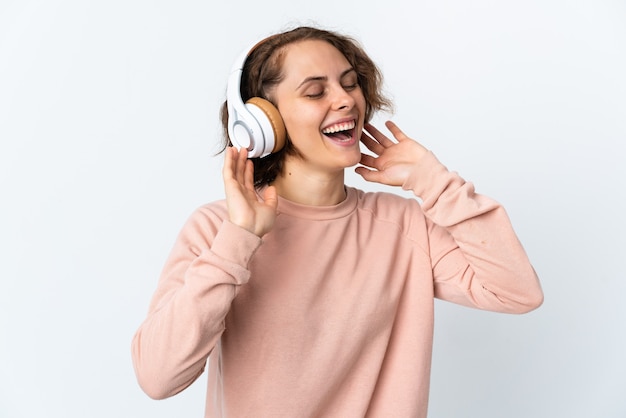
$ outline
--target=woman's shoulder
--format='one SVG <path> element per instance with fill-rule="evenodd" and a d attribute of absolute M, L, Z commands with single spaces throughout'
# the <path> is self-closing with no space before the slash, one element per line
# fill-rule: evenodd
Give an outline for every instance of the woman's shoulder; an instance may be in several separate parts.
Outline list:
<path fill-rule="evenodd" d="M 226 219 L 228 219 L 228 211 L 225 199 L 220 199 L 222 200 L 218 200 L 202 204 L 193 211 L 191 215 L 191 219 L 201 219 L 207 222 L 214 224 L 220 224 Z"/>
<path fill-rule="evenodd" d="M 193 209 L 187 219 L 183 228 L 185 230 L 209 230 L 216 232 L 225 219 L 228 219 L 228 213 L 225 200 L 216 200 L 216 201 L 205 203 Z"/>

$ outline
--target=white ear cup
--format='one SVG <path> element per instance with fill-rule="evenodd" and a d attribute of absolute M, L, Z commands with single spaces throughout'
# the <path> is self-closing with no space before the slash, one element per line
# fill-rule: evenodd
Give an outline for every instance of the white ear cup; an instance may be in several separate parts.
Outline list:
<path fill-rule="evenodd" d="M 243 52 L 233 66 L 228 82 L 227 89 L 228 131 L 230 139 L 235 147 L 248 149 L 248 158 L 263 157 L 282 148 L 286 137 L 286 131 L 280 113 L 269 101 L 258 97 L 253 97 L 244 104 L 240 92 L 243 67 L 250 50 L 248 49 Z"/>

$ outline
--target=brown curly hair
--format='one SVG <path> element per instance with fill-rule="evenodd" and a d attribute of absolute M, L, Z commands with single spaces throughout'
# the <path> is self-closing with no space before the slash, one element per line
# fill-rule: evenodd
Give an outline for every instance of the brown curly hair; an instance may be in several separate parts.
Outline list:
<path fill-rule="evenodd" d="M 283 80 L 282 65 L 286 46 L 293 43 L 306 40 L 320 40 L 328 42 L 341 52 L 356 71 L 358 83 L 365 98 L 366 103 L 365 122 L 370 121 L 375 111 L 383 110 L 391 110 L 393 106 L 391 102 L 382 92 L 383 77 L 379 69 L 355 39 L 331 31 L 308 26 L 302 26 L 288 31 L 273 35 L 262 41 L 255 47 L 247 58 L 243 70 L 241 82 L 241 96 L 244 102 L 253 97 L 261 97 L 275 104 L 266 93 Z M 262 158 L 252 158 L 254 166 L 254 185 L 258 187 L 272 183 L 282 170 L 284 160 L 286 155 L 299 155 L 287 135 L 285 146 L 280 150 Z M 228 146 L 232 146 L 228 133 L 228 116 L 227 103 L 223 102 L 220 112 L 220 116 L 223 130 L 223 145 L 220 152 L 224 151 Z"/>

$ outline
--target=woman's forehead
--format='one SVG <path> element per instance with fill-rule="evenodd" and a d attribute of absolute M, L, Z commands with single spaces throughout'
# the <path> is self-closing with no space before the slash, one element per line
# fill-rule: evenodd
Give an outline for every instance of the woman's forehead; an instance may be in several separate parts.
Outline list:
<path fill-rule="evenodd" d="M 282 52 L 282 71 L 285 76 L 289 78 L 293 77 L 328 76 L 336 72 L 338 74 L 343 72 L 351 67 L 346 57 L 336 48 L 328 42 L 321 40 L 305 40 L 290 44 L 285 46 Z"/>

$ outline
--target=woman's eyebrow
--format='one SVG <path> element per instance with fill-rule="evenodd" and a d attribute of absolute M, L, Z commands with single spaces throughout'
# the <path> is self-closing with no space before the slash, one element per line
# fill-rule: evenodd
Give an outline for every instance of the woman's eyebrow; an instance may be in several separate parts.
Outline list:
<path fill-rule="evenodd" d="M 342 78 L 346 75 L 352 72 L 356 72 L 356 70 L 352 67 L 349 68 L 342 72 L 340 78 Z"/>
<path fill-rule="evenodd" d="M 302 87 L 303 85 L 313 81 L 327 81 L 329 77 L 325 76 L 311 76 L 306 78 L 296 87 L 296 90 Z"/>
<path fill-rule="evenodd" d="M 314 81 L 328 81 L 328 77 L 326 76 L 312 76 L 305 78 L 296 88 L 296 90 L 301 88 L 301 87 L 307 83 Z M 342 78 L 346 75 L 352 72 L 355 72 L 355 68 L 351 67 L 342 72 L 339 77 Z"/>

